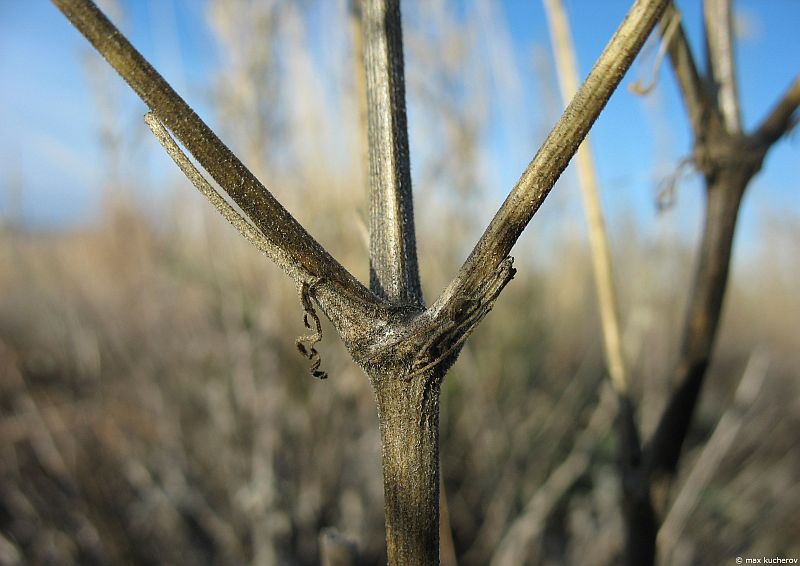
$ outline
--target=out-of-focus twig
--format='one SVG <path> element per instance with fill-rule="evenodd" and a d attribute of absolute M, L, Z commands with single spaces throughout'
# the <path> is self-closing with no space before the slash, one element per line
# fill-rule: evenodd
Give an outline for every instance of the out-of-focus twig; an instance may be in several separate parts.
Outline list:
<path fill-rule="evenodd" d="M 770 112 L 752 135 L 759 143 L 767 145 L 774 143 L 793 128 L 797 121 L 795 113 L 800 105 L 800 76 L 797 76 Z"/>
<path fill-rule="evenodd" d="M 358 553 L 356 545 L 333 528 L 327 528 L 322 531 L 319 536 L 320 548 L 320 560 L 321 566 L 357 566 L 358 562 Z"/>
<path fill-rule="evenodd" d="M 608 431 L 612 423 L 616 404 L 616 395 L 611 387 L 606 386 L 601 393 L 601 397 L 586 426 L 579 434 L 570 453 L 549 475 L 525 506 L 520 516 L 516 518 L 500 542 L 492 559 L 491 566 L 512 566 L 537 559 L 538 551 L 531 548 L 534 543 L 541 535 L 547 520 L 564 496 L 586 472 L 592 460 L 592 449 Z"/>
<path fill-rule="evenodd" d="M 604 348 L 609 376 L 615 391 L 622 395 L 627 394 L 629 385 L 622 345 L 617 301 L 613 279 L 613 269 L 610 248 L 599 193 L 597 175 L 588 135 L 576 152 L 576 165 L 587 221 L 594 277 L 602 326 Z M 560 0 L 544 0 L 549 23 L 562 97 L 565 103 L 574 96 L 578 88 L 578 73 L 573 44 L 565 11 Z"/>
<path fill-rule="evenodd" d="M 669 9 L 662 18 L 666 23 L 663 34 L 663 37 L 653 62 L 651 75 L 647 83 L 643 83 L 641 78 L 628 86 L 628 90 L 634 94 L 641 96 L 645 96 L 652 92 L 657 83 L 657 79 L 661 64 L 667 52 L 668 46 L 671 43 L 673 35 L 678 31 L 681 17 L 679 12 L 673 9 Z"/>
<path fill-rule="evenodd" d="M 732 401 L 719 421 L 688 476 L 664 520 L 658 533 L 659 553 L 661 557 L 660 564 L 666 565 L 692 511 L 698 503 L 702 491 L 708 484 L 723 458 L 732 445 L 739 431 L 744 424 L 747 413 L 760 391 L 768 369 L 769 359 L 764 352 L 757 350 L 751 354 Z"/>
<path fill-rule="evenodd" d="M 673 71 L 681 93 L 681 97 L 686 108 L 693 133 L 696 139 L 703 139 L 709 120 L 717 116 L 708 94 L 703 78 L 698 69 L 685 32 L 680 21 L 680 12 L 671 2 L 659 25 L 662 38 L 665 39 L 669 33 L 669 41 L 665 42 Z M 675 24 L 675 29 L 669 32 L 669 28 L 671 23 Z"/>

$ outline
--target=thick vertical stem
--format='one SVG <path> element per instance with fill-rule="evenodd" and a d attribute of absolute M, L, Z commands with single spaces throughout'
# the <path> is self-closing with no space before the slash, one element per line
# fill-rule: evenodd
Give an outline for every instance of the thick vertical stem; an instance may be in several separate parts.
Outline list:
<path fill-rule="evenodd" d="M 439 395 L 442 375 L 435 370 L 407 381 L 390 376 L 374 382 L 378 409 L 382 445 L 387 549 L 389 565 L 428 565 L 439 564 Z"/>
<path fill-rule="evenodd" d="M 739 208 L 745 187 L 751 175 L 734 168 L 725 171 L 708 180 L 705 225 L 699 255 L 695 280 L 687 315 L 687 326 L 682 347 L 682 358 L 693 364 L 708 362 L 720 317 L 723 300 L 727 284 L 733 241 Z"/>
<path fill-rule="evenodd" d="M 744 190 L 753 173 L 739 168 L 729 168 L 707 179 L 707 201 L 704 228 L 694 283 L 687 314 L 686 325 L 677 373 L 678 388 L 667 406 L 651 441 L 648 452 L 648 468 L 652 474 L 669 478 L 674 474 L 687 433 L 693 416 L 716 336 L 728 279 L 732 247 L 738 213 Z M 658 489 L 657 500 L 664 501 L 666 489 Z"/>
<path fill-rule="evenodd" d="M 365 39 L 365 63 L 368 103 L 368 136 L 370 160 L 370 285 L 373 292 L 394 302 L 423 306 L 417 263 L 406 112 L 402 36 L 399 0 L 365 0 L 363 7 L 363 27 Z"/>
<path fill-rule="evenodd" d="M 707 197 L 705 221 L 696 274 L 688 309 L 686 326 L 677 373 L 678 387 L 670 399 L 644 455 L 632 454 L 622 462 L 623 491 L 626 525 L 625 565 L 649 565 L 654 563 L 659 519 L 664 516 L 671 485 L 698 401 L 717 332 L 727 283 L 736 221 L 744 190 L 754 171 L 746 166 L 716 169 L 713 174 L 707 174 Z"/>
<path fill-rule="evenodd" d="M 635 411 L 631 398 L 624 394 L 618 396 L 618 409 L 616 426 L 618 433 L 618 462 L 622 486 L 622 505 L 625 528 L 624 566 L 651 566 L 655 563 L 656 549 L 657 523 L 655 511 L 651 501 L 649 476 L 643 464 L 642 445 L 636 424 Z"/>

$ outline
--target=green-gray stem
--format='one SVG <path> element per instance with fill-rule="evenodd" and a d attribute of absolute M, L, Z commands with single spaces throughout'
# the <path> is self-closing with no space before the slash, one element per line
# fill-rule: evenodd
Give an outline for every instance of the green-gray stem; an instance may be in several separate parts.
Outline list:
<path fill-rule="evenodd" d="M 364 49 L 368 110 L 368 140 L 370 164 L 369 194 L 370 200 L 370 288 L 378 295 L 398 304 L 423 306 L 416 249 L 406 112 L 402 33 L 399 0 L 368 0 L 364 2 L 363 17 Z"/>
<path fill-rule="evenodd" d="M 421 565 L 439 564 L 439 401 L 440 387 L 444 374 L 441 368 L 435 368 L 408 381 L 392 376 L 385 376 L 374 382 L 378 409 L 382 448 L 387 552 L 390 564 Z"/>

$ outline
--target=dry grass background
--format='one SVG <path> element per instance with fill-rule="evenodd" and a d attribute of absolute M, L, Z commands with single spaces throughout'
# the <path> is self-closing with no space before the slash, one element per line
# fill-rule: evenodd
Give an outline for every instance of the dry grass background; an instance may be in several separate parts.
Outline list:
<path fill-rule="evenodd" d="M 377 421 L 369 384 L 327 327 L 321 347 L 327 382 L 312 379 L 293 341 L 303 330 L 297 293 L 288 280 L 218 218 L 181 179 L 150 204 L 135 200 L 136 183 L 114 168 L 135 144 L 147 143 L 109 118 L 97 125 L 108 147 L 108 192 L 96 221 L 68 231 L 32 232 L 6 218 L 0 240 L 0 564 L 317 564 L 320 532 L 331 525 L 357 542 L 367 564 L 384 561 L 381 475 Z M 518 274 L 467 346 L 443 386 L 442 467 L 453 539 L 459 564 L 486 564 L 528 501 L 570 451 L 597 404 L 605 372 L 586 244 L 567 219 L 544 219 L 516 250 Z M 697 499 L 672 556 L 675 564 L 718 564 L 739 555 L 800 556 L 798 538 L 800 393 L 797 379 L 800 300 L 796 287 L 800 225 L 796 218 L 769 218 L 745 265 L 737 265 L 716 353 L 676 493 L 723 415 L 732 409 L 745 424 Z M 209 5 L 209 22 L 229 60 L 213 97 L 226 137 L 286 205 L 350 269 L 365 281 L 364 189 L 358 101 L 349 78 L 354 65 L 349 38 L 334 45 L 323 64 L 309 52 L 306 8 L 289 2 L 220 2 Z M 423 281 L 429 301 L 455 271 L 485 215 L 487 166 L 481 153 L 490 116 L 485 77 L 494 55 L 478 60 L 482 40 L 502 46 L 508 32 L 500 18 L 485 7 L 457 22 L 441 2 L 411 5 L 407 41 L 409 68 L 409 94 L 418 101 L 416 137 L 439 148 L 438 159 L 423 151 L 414 172 Z M 628 356 L 645 426 L 653 420 L 671 385 L 665 382 L 676 351 L 692 253 L 686 241 L 657 234 L 636 237 L 628 223 L 612 228 Z M 533 546 L 544 564 L 611 564 L 619 548 L 621 526 L 612 434 L 601 432 L 589 470 L 558 502 Z M 734 390 L 753 351 L 769 361 L 761 389 L 751 406 L 730 408 Z M 324 63 L 335 94 L 318 96 L 320 68 Z M 113 107 L 113 83 L 98 79 L 100 97 Z M 327 16 L 346 24 L 346 6 L 332 3 Z M 553 252 L 541 254 L 542 239 Z"/>

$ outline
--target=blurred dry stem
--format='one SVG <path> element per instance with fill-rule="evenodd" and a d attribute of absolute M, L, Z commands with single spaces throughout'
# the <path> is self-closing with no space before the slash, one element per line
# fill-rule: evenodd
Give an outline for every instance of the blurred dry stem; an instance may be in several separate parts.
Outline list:
<path fill-rule="evenodd" d="M 617 301 L 614 285 L 614 275 L 611 254 L 599 192 L 598 179 L 588 135 L 576 152 L 576 166 L 586 215 L 598 303 L 602 324 L 604 346 L 610 380 L 618 395 L 627 396 L 629 388 L 623 350 Z M 566 14 L 560 0 L 546 0 L 545 4 L 557 67 L 562 96 L 565 101 L 571 99 L 578 90 L 578 69 Z"/>
<path fill-rule="evenodd" d="M 668 8 L 662 19 L 667 23 L 664 25 L 663 38 L 659 45 L 655 58 L 652 64 L 652 72 L 648 82 L 644 83 L 640 79 L 628 85 L 628 90 L 636 95 L 643 96 L 650 94 L 656 86 L 662 62 L 667 53 L 667 47 L 671 42 L 672 35 L 676 32 L 680 23 L 681 14 L 677 10 Z"/>
<path fill-rule="evenodd" d="M 382 437 L 389 562 L 434 563 L 437 559 L 439 485 L 445 485 L 454 547 L 462 564 L 487 564 L 519 513 L 530 514 L 541 557 L 562 562 L 613 560 L 623 531 L 605 435 L 608 400 L 594 406 L 601 376 L 596 324 L 587 318 L 590 280 L 582 245 L 566 246 L 545 273 L 532 268 L 517 276 L 524 284 L 506 287 L 514 272 L 507 256 L 614 89 L 667 2 L 637 2 L 584 85 L 490 225 L 457 276 L 431 308 L 424 309 L 416 265 L 388 265 L 381 280 L 395 282 L 368 290 L 344 267 L 365 265 L 348 222 L 356 201 L 354 164 L 339 174 L 322 148 L 326 136 L 358 145 L 335 127 L 338 114 L 355 118 L 353 99 L 340 114 L 312 97 L 293 96 L 316 70 L 304 43 L 304 4 L 215 1 L 210 9 L 229 18 L 216 28 L 222 43 L 238 47 L 229 93 L 216 93 L 230 130 L 243 123 L 241 142 L 255 176 L 237 160 L 89 2 L 55 0 L 147 101 L 166 140 L 172 134 L 240 208 L 243 217 L 190 166 L 184 168 L 254 240 L 272 251 L 309 306 L 316 302 L 340 333 L 349 352 L 332 342 L 325 366 L 340 378 L 320 389 L 292 376 L 302 373 L 301 360 L 287 347 L 287 327 L 298 319 L 296 289 L 268 277 L 268 270 L 220 225 L 200 216 L 201 241 L 185 203 L 163 211 L 165 227 L 135 208 L 118 210 L 125 227 L 108 238 L 108 226 L 60 240 L 31 239 L 15 233 L 2 253 L 17 258 L 18 271 L 0 274 L 6 290 L 0 338 L 13 352 L 0 351 L 0 363 L 25 379 L 4 383 L 2 432 L 16 439 L 0 444 L 3 479 L 0 497 L 3 554 L 95 564 L 111 561 L 236 564 L 319 563 L 322 528 L 336 523 L 370 563 L 384 562 L 379 501 L 378 430 Z M 390 16 L 378 45 L 373 85 L 394 100 L 378 150 L 392 154 L 382 175 L 390 182 L 380 198 L 395 211 L 395 223 L 377 228 L 407 261 L 414 235 L 403 145 L 399 13 L 396 3 L 374 3 L 375 13 Z M 489 118 L 464 102 L 438 98 L 461 79 L 460 62 L 469 61 L 472 38 L 442 48 L 447 62 L 425 61 L 450 71 L 426 93 L 446 113 L 445 147 L 464 162 L 424 168 L 466 194 L 482 181 L 476 141 Z M 423 233 L 443 259 L 426 271 L 453 269 L 471 241 L 453 237 L 462 207 L 417 211 L 438 227 Z M 459 21 L 447 17 L 445 3 L 415 6 L 424 24 L 457 36 Z M 765 136 L 792 120 L 792 89 L 765 124 Z M 671 320 L 675 308 L 666 282 L 651 291 L 659 300 L 653 316 Z M 647 365 L 666 360 L 665 337 L 652 334 Z M 370 375 L 379 410 L 364 395 L 352 358 Z M 64 464 L 52 463 L 35 415 L 40 414 Z M 293 218 L 257 179 L 270 177 L 282 202 L 297 202 Z M 342 265 L 295 221 L 317 220 L 315 233 Z M 494 13 L 484 4 L 465 10 L 476 30 L 475 17 Z M 444 375 L 463 349 L 457 377 L 443 384 Z M 291 103 L 286 111 L 269 109 L 272 94 Z M 440 416 L 446 465 L 439 482 Z M 319 3 L 341 19 L 344 3 Z M 758 477 L 750 493 L 761 496 L 769 481 Z M 724 476 L 724 488 L 746 481 L 745 475 Z M 391 253 L 369 249 L 374 267 Z M 785 506 L 767 512 L 773 522 L 785 516 Z M 535 501 L 551 511 L 545 516 L 525 505 Z M 282 69 L 292 77 L 289 86 L 274 79 Z M 627 257 L 642 272 L 640 250 Z M 472 346 L 464 341 L 482 320 Z M 737 518 L 735 532 L 740 535 L 748 521 Z M 575 424 L 590 423 L 575 440 Z M 725 363 L 739 363 L 731 346 Z M 584 473 L 586 458 L 600 463 Z M 30 525 L 48 525 L 40 537 Z M 192 163 L 178 149 L 172 156 Z M 756 438 L 742 444 L 753 452 Z"/>
<path fill-rule="evenodd" d="M 761 125 L 751 134 L 742 133 L 740 120 L 741 110 L 736 83 L 730 0 L 705 0 L 704 36 L 706 43 L 706 76 L 701 76 L 681 25 L 674 30 L 678 10 L 672 5 L 661 23 L 662 40 L 667 44 L 671 63 L 687 110 L 694 135 L 692 156 L 694 165 L 704 178 L 706 193 L 704 226 L 698 253 L 696 272 L 689 296 L 689 302 L 678 361 L 674 371 L 675 388 L 661 414 L 652 437 L 641 445 L 635 421 L 630 421 L 633 427 L 627 438 L 632 443 L 627 460 L 623 459 L 629 478 L 623 478 L 623 501 L 628 513 L 626 563 L 632 565 L 653 564 L 656 557 L 656 539 L 659 526 L 669 510 L 670 491 L 706 377 L 718 331 L 727 284 L 737 219 L 745 191 L 762 166 L 765 155 L 791 127 L 793 115 L 800 103 L 797 80 Z"/>
<path fill-rule="evenodd" d="M 733 135 L 741 133 L 741 114 L 734 59 L 733 32 L 733 17 L 732 0 L 704 0 L 704 6 L 706 53 L 706 67 L 711 90 L 715 97 L 717 106 L 728 133 Z M 670 40 L 665 33 L 665 42 Z"/>
<path fill-rule="evenodd" d="M 763 351 L 756 350 L 750 356 L 731 403 L 718 422 L 674 500 L 658 532 L 660 564 L 670 564 L 669 557 L 677 543 L 690 515 L 720 464 L 722 459 L 729 451 L 741 428 L 745 425 L 748 414 L 762 388 L 769 364 L 769 360 Z"/>

